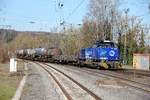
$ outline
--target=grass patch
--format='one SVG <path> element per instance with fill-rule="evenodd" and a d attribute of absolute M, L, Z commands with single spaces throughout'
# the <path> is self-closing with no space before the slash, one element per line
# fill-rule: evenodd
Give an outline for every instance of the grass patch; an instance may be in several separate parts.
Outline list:
<path fill-rule="evenodd" d="M 7 64 L 0 64 L 0 100 L 11 100 L 14 95 L 19 84 L 21 79 L 22 79 L 22 75 L 21 74 L 11 75 L 9 72 L 9 63 L 5 63 Z M 18 64 L 19 68 L 21 65 L 19 62 Z M 24 67 L 18 69 L 20 69 L 20 70 Z"/>
<path fill-rule="evenodd" d="M 0 100 L 11 100 L 11 99 L 13 96 L 16 90 L 16 87 L 15 86 L 6 84 L 0 83 Z"/>

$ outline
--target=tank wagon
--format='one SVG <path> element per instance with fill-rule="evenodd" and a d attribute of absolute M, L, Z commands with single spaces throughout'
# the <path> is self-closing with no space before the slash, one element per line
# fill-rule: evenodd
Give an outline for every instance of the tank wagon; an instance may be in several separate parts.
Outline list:
<path fill-rule="evenodd" d="M 93 46 L 85 48 L 83 48 L 79 51 L 78 55 L 63 55 L 60 49 L 58 48 L 41 48 L 27 49 L 17 50 L 16 54 L 18 58 L 32 60 L 36 61 L 40 61 L 56 63 L 68 64 L 72 64 L 80 66 L 91 65 L 89 66 L 99 68 L 112 69 L 116 69 L 121 68 L 121 65 L 120 54 L 119 50 L 117 46 L 114 42 L 108 41 L 97 41 L 97 42 L 93 44 Z"/>
<path fill-rule="evenodd" d="M 58 59 L 58 54 L 60 57 L 61 53 L 60 49 L 56 48 L 43 48 L 39 47 L 39 48 L 28 49 L 24 49 L 16 50 L 16 54 L 18 58 L 30 60 L 37 61 L 52 61 L 56 60 L 57 57 Z"/>

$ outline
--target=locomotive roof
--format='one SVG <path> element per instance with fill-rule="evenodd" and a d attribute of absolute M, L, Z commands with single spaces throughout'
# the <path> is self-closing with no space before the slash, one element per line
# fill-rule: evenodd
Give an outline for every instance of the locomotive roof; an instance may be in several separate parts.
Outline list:
<path fill-rule="evenodd" d="M 95 44 L 96 44 L 99 43 L 97 44 L 102 43 L 115 43 L 113 41 L 105 40 L 103 41 L 96 41 Z"/>
<path fill-rule="evenodd" d="M 98 47 L 103 46 L 112 47 L 116 47 L 116 44 L 114 42 L 107 40 L 103 40 L 105 41 L 96 41 L 93 45 L 92 47 Z"/>

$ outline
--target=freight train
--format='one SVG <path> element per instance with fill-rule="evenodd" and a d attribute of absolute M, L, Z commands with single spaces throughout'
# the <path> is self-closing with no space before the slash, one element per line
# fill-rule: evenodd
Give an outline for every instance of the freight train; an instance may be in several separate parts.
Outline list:
<path fill-rule="evenodd" d="M 108 41 L 104 40 L 106 41 L 98 41 L 95 43 L 90 47 L 86 48 L 82 48 L 78 54 L 76 55 L 63 55 L 60 49 L 58 48 L 51 48 L 45 49 L 47 48 L 41 48 L 25 49 L 21 49 L 16 51 L 16 54 L 18 58 L 30 60 L 37 61 L 49 62 L 54 63 L 68 64 L 72 64 L 77 65 L 81 67 L 82 66 L 87 66 L 99 68 L 112 69 L 119 69 L 121 68 L 121 64 L 119 48 L 118 47 L 114 42 Z"/>

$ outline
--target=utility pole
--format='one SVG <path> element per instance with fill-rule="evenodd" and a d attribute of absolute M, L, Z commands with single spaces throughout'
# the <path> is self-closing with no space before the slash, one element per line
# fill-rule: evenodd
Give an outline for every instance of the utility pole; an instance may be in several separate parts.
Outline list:
<path fill-rule="evenodd" d="M 66 55 L 67 51 L 66 53 L 67 49 L 67 40 L 65 35 L 66 31 L 65 23 L 63 10 L 64 6 L 64 4 L 63 0 L 58 0 L 58 11 L 60 15 L 59 22 L 60 20 L 59 25 L 60 23 L 60 28 L 63 28 L 59 31 L 62 31 L 63 35 L 63 37 L 62 37 L 64 41 L 64 46 L 65 46 L 63 54 L 64 52 Z"/>
<path fill-rule="evenodd" d="M 124 10 L 126 15 L 125 30 L 125 34 L 124 41 L 124 64 L 127 64 L 127 26 L 128 22 L 127 24 L 128 16 L 129 8 L 128 8 Z"/>
<path fill-rule="evenodd" d="M 114 39 L 113 40 L 114 36 L 113 38 L 114 32 L 114 27 L 113 29 L 114 25 L 114 11 L 112 9 L 111 14 L 112 17 L 111 22 L 111 28 L 110 39 L 112 42 Z"/>
<path fill-rule="evenodd" d="M 63 28 L 64 33 L 65 31 L 65 23 L 63 10 L 64 6 L 63 0 L 59 0 L 58 3 L 58 8 L 60 16 L 59 20 L 60 22 L 60 26 L 64 27 Z"/>

